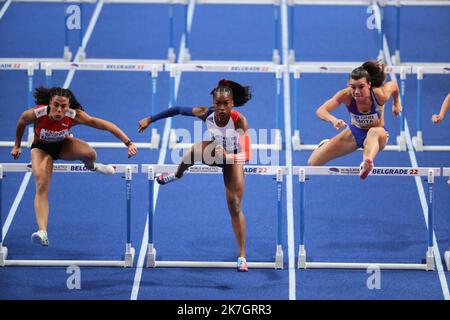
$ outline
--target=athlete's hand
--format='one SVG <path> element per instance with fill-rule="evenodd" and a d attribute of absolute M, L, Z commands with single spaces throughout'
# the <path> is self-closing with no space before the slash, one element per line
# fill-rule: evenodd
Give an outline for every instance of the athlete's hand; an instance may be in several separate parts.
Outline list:
<path fill-rule="evenodd" d="M 337 119 L 332 122 L 332 123 L 336 130 L 340 130 L 342 128 L 346 127 L 347 125 L 344 120 L 338 119 Z"/>
<path fill-rule="evenodd" d="M 432 122 L 435 124 L 440 123 L 443 119 L 444 118 L 439 115 L 434 114 L 432 117 Z"/>
<path fill-rule="evenodd" d="M 214 154 L 215 162 L 219 164 L 223 164 L 225 159 L 226 159 L 226 152 L 222 145 L 218 144 L 215 147 L 215 152 Z"/>
<path fill-rule="evenodd" d="M 139 133 L 142 133 L 152 122 L 151 117 L 147 117 L 142 119 L 138 122 L 139 127 L 138 130 Z"/>
<path fill-rule="evenodd" d="M 137 148 L 132 142 L 128 147 L 128 158 L 130 158 L 135 155 L 137 154 Z"/>
<path fill-rule="evenodd" d="M 13 147 L 12 151 L 11 152 L 11 156 L 16 160 L 20 157 L 21 153 L 21 147 L 15 147 L 17 146 Z"/>
<path fill-rule="evenodd" d="M 399 116 L 401 114 L 402 110 L 402 105 L 399 103 L 393 103 L 392 107 L 392 111 L 395 116 Z"/>

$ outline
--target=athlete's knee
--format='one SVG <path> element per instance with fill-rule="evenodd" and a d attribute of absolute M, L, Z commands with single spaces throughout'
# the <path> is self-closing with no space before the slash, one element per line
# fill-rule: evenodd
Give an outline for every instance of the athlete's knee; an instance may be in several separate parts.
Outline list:
<path fill-rule="evenodd" d="M 228 206 L 229 210 L 231 215 L 239 215 L 242 211 L 242 198 L 236 195 L 232 195 L 227 198 Z"/>
<path fill-rule="evenodd" d="M 369 137 L 380 138 L 386 136 L 386 132 L 383 128 L 379 127 L 369 128 L 367 135 Z"/>
<path fill-rule="evenodd" d="M 36 193 L 48 193 L 50 186 L 50 179 L 44 175 L 35 175 L 35 181 L 36 189 Z"/>

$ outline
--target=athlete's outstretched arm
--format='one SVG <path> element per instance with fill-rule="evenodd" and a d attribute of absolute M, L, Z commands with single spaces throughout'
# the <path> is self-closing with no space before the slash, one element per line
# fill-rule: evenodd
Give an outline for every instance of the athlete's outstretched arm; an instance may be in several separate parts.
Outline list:
<path fill-rule="evenodd" d="M 172 107 L 165 110 L 155 115 L 150 116 L 142 119 L 138 122 L 139 127 L 138 128 L 138 132 L 141 133 L 152 123 L 157 121 L 168 117 L 172 117 L 180 114 L 186 116 L 194 116 L 204 120 L 203 118 L 206 114 L 208 107 L 187 107 L 175 106 L 177 107 Z"/>
<path fill-rule="evenodd" d="M 36 120 L 36 116 L 33 109 L 32 108 L 23 112 L 19 118 L 16 127 L 15 144 L 11 152 L 11 154 L 14 159 L 18 159 L 20 157 L 21 151 L 21 142 L 26 126 Z"/>
<path fill-rule="evenodd" d="M 346 122 L 341 119 L 339 119 L 332 115 L 331 112 L 339 107 L 340 104 L 345 102 L 346 98 L 348 95 L 348 89 L 343 89 L 334 95 L 332 98 L 328 100 L 322 105 L 317 109 L 316 114 L 319 118 L 325 121 L 329 122 L 338 130 L 346 126 Z"/>
<path fill-rule="evenodd" d="M 433 123 L 437 123 L 441 122 L 444 118 L 446 114 L 450 108 L 450 92 L 445 99 L 441 107 L 439 114 L 436 115 L 435 113 L 432 117 L 432 119 Z"/>
<path fill-rule="evenodd" d="M 134 156 L 137 152 L 137 148 L 128 137 L 118 126 L 111 122 L 99 118 L 93 117 L 89 115 L 85 112 L 77 109 L 77 114 L 74 120 L 74 124 L 83 124 L 97 129 L 109 131 L 126 145 L 128 149 L 128 158 Z"/>
<path fill-rule="evenodd" d="M 399 116 L 402 111 L 402 107 L 400 99 L 400 91 L 397 82 L 394 81 L 390 81 L 385 83 L 382 87 L 374 89 L 378 103 L 382 104 L 382 105 L 386 103 L 391 97 L 393 98 L 392 111 L 395 116 Z"/>

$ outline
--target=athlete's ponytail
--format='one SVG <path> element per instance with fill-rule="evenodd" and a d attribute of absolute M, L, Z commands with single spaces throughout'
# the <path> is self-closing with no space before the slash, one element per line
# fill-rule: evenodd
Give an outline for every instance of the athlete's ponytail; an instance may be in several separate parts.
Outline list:
<path fill-rule="evenodd" d="M 84 110 L 80 103 L 78 101 L 73 93 L 68 89 L 58 87 L 46 88 L 41 86 L 36 88 L 34 93 L 35 101 L 37 105 L 48 105 L 52 97 L 56 96 L 60 96 L 69 98 L 69 107 L 72 109 L 77 109 Z"/>
<path fill-rule="evenodd" d="M 350 79 L 358 80 L 365 77 L 367 81 L 371 83 L 372 87 L 381 87 L 386 79 L 385 69 L 385 65 L 379 61 L 372 61 L 374 60 L 366 62 L 361 66 L 353 70 L 350 75 Z"/>
<path fill-rule="evenodd" d="M 233 98 L 234 106 L 238 106 L 237 107 L 245 105 L 252 97 L 252 91 L 250 86 L 243 86 L 233 81 L 223 79 L 219 81 L 218 86 L 211 91 L 212 96 L 213 95 L 221 93 L 226 93 L 231 94 Z"/>

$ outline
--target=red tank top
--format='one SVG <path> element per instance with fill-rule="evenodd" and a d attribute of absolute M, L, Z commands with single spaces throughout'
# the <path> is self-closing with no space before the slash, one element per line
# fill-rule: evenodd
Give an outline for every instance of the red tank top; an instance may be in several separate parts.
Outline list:
<path fill-rule="evenodd" d="M 76 116 L 76 111 L 73 109 L 68 109 L 68 110 L 62 120 L 58 121 L 51 120 L 48 115 L 48 106 L 39 105 L 34 108 L 35 116 L 36 114 L 37 120 L 35 126 L 35 142 L 38 141 L 49 143 L 54 142 L 59 142 L 63 140 L 70 135 L 70 130 L 73 124 L 73 120 Z"/>

